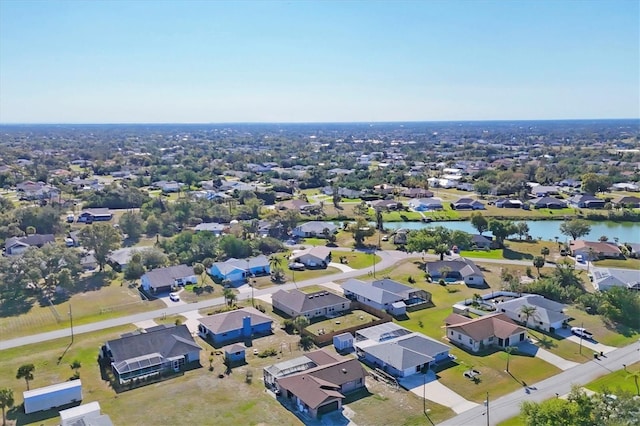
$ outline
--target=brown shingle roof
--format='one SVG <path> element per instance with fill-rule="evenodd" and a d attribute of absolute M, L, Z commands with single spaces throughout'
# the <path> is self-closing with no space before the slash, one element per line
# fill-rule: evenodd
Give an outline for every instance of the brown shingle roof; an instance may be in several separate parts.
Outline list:
<path fill-rule="evenodd" d="M 445 321 L 449 329 L 459 330 L 466 335 L 477 341 L 483 340 L 493 336 L 504 339 L 518 333 L 527 332 L 524 328 L 518 325 L 505 315 L 500 313 L 485 316 L 474 319 L 466 318 L 466 323 L 462 321 L 463 316 L 455 314 L 450 315 Z"/>

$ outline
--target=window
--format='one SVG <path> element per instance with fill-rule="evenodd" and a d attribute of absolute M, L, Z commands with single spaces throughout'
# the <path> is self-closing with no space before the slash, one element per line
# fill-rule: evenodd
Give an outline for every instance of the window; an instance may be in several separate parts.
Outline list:
<path fill-rule="evenodd" d="M 469 340 L 469 344 L 473 344 L 474 343 L 473 339 L 470 338 Z"/>
<path fill-rule="evenodd" d="M 452 331 L 450 331 L 450 335 L 453 336 L 454 334 L 454 332 Z"/>
<path fill-rule="evenodd" d="M 462 340 L 462 338 L 461 334 L 458 334 L 458 340 Z"/>

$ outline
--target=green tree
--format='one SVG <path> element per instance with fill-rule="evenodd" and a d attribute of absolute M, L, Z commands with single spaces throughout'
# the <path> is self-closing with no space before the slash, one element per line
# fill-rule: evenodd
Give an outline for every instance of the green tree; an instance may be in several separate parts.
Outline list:
<path fill-rule="evenodd" d="M 226 287 L 223 291 L 223 295 L 228 306 L 233 306 L 234 302 L 236 301 L 237 297 L 235 293 L 232 289 Z"/>
<path fill-rule="evenodd" d="M 168 256 L 160 250 L 155 248 L 148 248 L 141 251 L 140 250 L 141 262 L 147 270 L 150 270 L 166 266 L 169 262 Z"/>
<path fill-rule="evenodd" d="M 147 218 L 145 228 L 145 232 L 148 236 L 152 236 L 156 235 L 160 233 L 162 227 L 162 223 L 159 221 L 155 215 L 152 215 Z"/>
<path fill-rule="evenodd" d="M 200 280 L 203 285 L 206 277 L 205 274 L 206 270 L 202 263 L 196 263 L 193 265 L 194 273 L 199 276 L 200 276 Z"/>
<path fill-rule="evenodd" d="M 445 244 L 439 244 L 434 248 L 434 252 L 439 255 L 440 255 L 440 258 L 441 262 L 444 258 L 444 255 L 449 251 L 449 247 Z"/>
<path fill-rule="evenodd" d="M 599 192 L 606 192 L 611 185 L 611 179 L 607 176 L 602 175 L 594 173 L 587 173 L 582 175 L 581 179 L 583 192 L 594 195 Z"/>
<path fill-rule="evenodd" d="M 369 225 L 365 218 L 359 217 L 356 222 L 349 225 L 349 229 L 354 239 L 356 247 L 360 247 L 364 245 L 365 238 L 374 235 L 375 231 L 373 227 Z"/>
<path fill-rule="evenodd" d="M 524 318 L 524 322 L 525 326 L 528 326 L 529 319 L 532 318 L 536 318 L 537 316 L 537 307 L 532 305 L 522 305 L 520 308 L 520 315 Z"/>
<path fill-rule="evenodd" d="M 504 348 L 505 354 L 506 352 L 507 358 L 506 371 L 509 372 L 510 358 L 512 354 L 517 352 L 518 348 L 514 346 L 508 346 Z"/>
<path fill-rule="evenodd" d="M 579 219 L 572 219 L 562 223 L 559 228 L 560 232 L 564 235 L 570 236 L 574 240 L 576 240 L 583 236 L 588 234 L 591 230 L 591 226 L 585 220 Z"/>
<path fill-rule="evenodd" d="M 121 217 L 119 221 L 119 225 L 122 232 L 128 236 L 131 241 L 138 241 L 143 232 L 144 223 L 140 214 L 135 212 L 127 211 Z"/>
<path fill-rule="evenodd" d="M 378 231 L 382 231 L 384 230 L 384 226 L 382 209 L 376 209 L 375 214 L 376 212 L 376 228 Z"/>
<path fill-rule="evenodd" d="M 550 251 L 548 247 L 545 246 L 541 248 L 541 254 L 543 257 L 546 263 L 546 255 L 547 257 L 550 253 Z"/>
<path fill-rule="evenodd" d="M 296 329 L 298 332 L 298 334 L 301 334 L 303 329 L 307 327 L 310 323 L 308 318 L 302 315 L 299 315 L 293 319 L 293 324 Z"/>
<path fill-rule="evenodd" d="M 76 359 L 75 360 L 74 359 L 70 365 L 70 367 L 73 371 L 74 369 L 74 376 L 75 378 L 79 378 L 80 376 L 79 369 L 80 369 L 82 365 L 80 360 Z"/>
<path fill-rule="evenodd" d="M 541 256 L 535 256 L 533 260 L 533 266 L 537 269 L 538 277 L 540 277 L 540 268 L 544 267 L 545 263 L 545 261 L 543 257 Z"/>
<path fill-rule="evenodd" d="M 640 370 L 635 370 L 637 371 L 630 372 L 626 375 L 626 379 L 632 378 L 634 381 L 636 389 L 636 395 L 640 396 L 639 377 L 640 379 Z"/>
<path fill-rule="evenodd" d="M 141 278 L 145 274 L 146 270 L 144 266 L 141 262 L 139 255 L 137 261 L 132 259 L 125 268 L 124 273 L 124 278 L 128 280 L 133 281 Z"/>
<path fill-rule="evenodd" d="M 489 221 L 489 229 L 495 237 L 497 242 L 500 247 L 504 247 L 504 242 L 507 237 L 517 232 L 515 225 L 510 221 L 504 221 L 493 219 Z"/>
<path fill-rule="evenodd" d="M 94 251 L 94 256 L 99 266 L 99 270 L 103 272 L 109 253 L 113 250 L 117 249 L 120 245 L 121 241 L 121 236 L 117 229 L 108 224 L 102 223 L 94 223 L 93 225 L 83 228 L 79 234 L 81 244 L 86 248 Z"/>
<path fill-rule="evenodd" d="M 484 180 L 480 180 L 474 183 L 474 191 L 480 195 L 482 197 L 486 195 L 491 191 L 492 185 L 488 182 Z"/>
<path fill-rule="evenodd" d="M 34 379 L 34 374 L 35 368 L 34 364 L 30 363 L 28 364 L 24 364 L 19 367 L 16 374 L 16 379 L 24 379 L 26 383 L 27 390 L 29 390 L 29 382 Z"/>
<path fill-rule="evenodd" d="M 526 221 L 522 221 L 515 224 L 520 241 L 521 240 L 526 236 L 528 235 L 530 230 L 528 225 Z"/>
<path fill-rule="evenodd" d="M 478 231 L 478 233 L 482 235 L 485 232 L 489 230 L 489 223 L 485 217 L 479 212 L 473 212 L 471 215 L 471 223 L 474 228 Z"/>
<path fill-rule="evenodd" d="M 2 388 L 0 391 L 0 407 L 2 410 L 2 414 L 3 426 L 6 426 L 6 408 L 12 408 L 15 402 L 13 392 L 13 390 L 6 388 Z"/>

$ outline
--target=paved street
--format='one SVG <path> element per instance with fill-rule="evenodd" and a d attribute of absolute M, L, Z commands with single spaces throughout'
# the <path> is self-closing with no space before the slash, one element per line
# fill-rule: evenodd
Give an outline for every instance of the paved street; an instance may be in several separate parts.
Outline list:
<path fill-rule="evenodd" d="M 586 363 L 578 365 L 541 382 L 529 384 L 521 389 L 494 400 L 489 396 L 490 402 L 489 406 L 490 424 L 494 425 L 519 414 L 520 404 L 524 401 L 540 402 L 556 396 L 556 392 L 562 396 L 570 391 L 573 384 L 583 385 L 604 374 L 623 369 L 623 364 L 630 365 L 640 360 L 639 342 L 613 351 L 598 360 L 592 360 Z M 456 416 L 442 423 L 443 426 L 486 425 L 485 407 L 479 406 Z M 517 371 L 512 371 L 515 377 L 519 377 Z"/>

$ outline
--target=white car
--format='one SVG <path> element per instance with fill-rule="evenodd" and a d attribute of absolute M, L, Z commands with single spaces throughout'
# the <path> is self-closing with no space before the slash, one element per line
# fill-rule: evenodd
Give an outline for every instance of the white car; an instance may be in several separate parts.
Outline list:
<path fill-rule="evenodd" d="M 170 293 L 169 296 L 170 300 L 176 302 L 180 301 L 180 297 L 178 293 Z"/>
<path fill-rule="evenodd" d="M 582 255 L 579 254 L 575 256 L 575 260 L 580 263 L 583 263 L 584 260 Z"/>
<path fill-rule="evenodd" d="M 593 334 L 589 332 L 584 328 L 578 327 L 572 327 L 571 330 L 572 333 L 580 337 L 588 339 L 592 339 L 593 338 Z"/>

